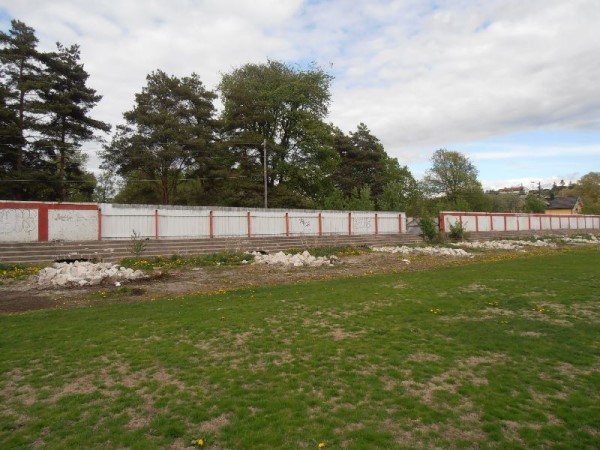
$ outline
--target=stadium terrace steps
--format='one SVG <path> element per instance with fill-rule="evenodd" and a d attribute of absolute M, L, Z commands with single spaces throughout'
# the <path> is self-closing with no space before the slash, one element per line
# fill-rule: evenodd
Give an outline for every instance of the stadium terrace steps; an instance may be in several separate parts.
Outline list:
<path fill-rule="evenodd" d="M 367 235 L 350 236 L 346 235 L 337 235 L 317 237 L 311 236 L 273 237 L 232 238 L 169 240 L 146 240 L 142 257 L 179 255 L 184 256 L 209 254 L 219 252 L 237 252 L 261 250 L 270 252 L 328 246 L 376 246 L 405 244 L 421 242 L 421 238 L 413 235 L 399 234 L 373 236 Z M 133 256 L 130 240 L 108 240 L 106 241 L 71 241 L 20 243 L 0 243 L 0 262 L 29 264 L 38 263 L 46 263 L 58 260 L 91 260 L 109 262 L 115 262 L 123 258 Z"/>

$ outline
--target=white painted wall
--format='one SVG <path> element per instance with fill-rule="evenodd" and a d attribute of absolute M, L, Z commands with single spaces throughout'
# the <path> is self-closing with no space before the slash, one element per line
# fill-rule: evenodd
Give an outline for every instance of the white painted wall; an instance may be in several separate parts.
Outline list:
<path fill-rule="evenodd" d="M 76 210 L 50 209 L 48 212 L 48 241 L 59 240 L 73 241 L 82 240 L 98 240 L 98 215 L 97 210 Z"/>
<path fill-rule="evenodd" d="M 38 237 L 38 209 L 0 209 L 0 242 L 28 242 L 37 241 Z"/>

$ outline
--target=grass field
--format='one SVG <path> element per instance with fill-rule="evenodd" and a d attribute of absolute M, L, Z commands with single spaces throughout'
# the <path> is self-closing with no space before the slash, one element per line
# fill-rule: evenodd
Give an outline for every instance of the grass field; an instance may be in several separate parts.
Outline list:
<path fill-rule="evenodd" d="M 600 439 L 600 250 L 578 249 L 418 272 L 383 275 L 245 290 L 129 304 L 37 312 L 0 317 L 0 448 L 138 448 L 186 448 L 202 437 L 205 449 L 314 448 L 386 449 L 399 448 L 599 448 Z"/>

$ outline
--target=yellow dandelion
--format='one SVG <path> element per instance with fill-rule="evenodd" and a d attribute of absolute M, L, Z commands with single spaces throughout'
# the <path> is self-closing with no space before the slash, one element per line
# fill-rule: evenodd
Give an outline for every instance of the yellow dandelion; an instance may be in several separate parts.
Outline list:
<path fill-rule="evenodd" d="M 204 440 L 201 438 L 199 438 L 196 443 L 198 445 L 196 446 L 202 447 L 204 444 Z"/>
<path fill-rule="evenodd" d="M 325 442 L 321 442 L 318 444 L 318 448 L 321 449 L 322 449 L 326 447 L 326 443 Z"/>

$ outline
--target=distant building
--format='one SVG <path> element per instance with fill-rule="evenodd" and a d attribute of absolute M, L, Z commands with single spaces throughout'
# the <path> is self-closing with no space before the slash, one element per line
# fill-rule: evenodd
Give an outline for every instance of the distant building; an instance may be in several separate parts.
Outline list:
<path fill-rule="evenodd" d="M 550 200 L 546 209 L 545 214 L 556 214 L 563 215 L 580 214 L 583 206 L 581 199 L 578 197 L 556 197 Z"/>
<path fill-rule="evenodd" d="M 517 186 L 515 187 L 510 187 L 502 188 L 498 190 L 498 194 L 511 194 L 522 195 L 526 192 L 524 192 L 524 187 L 522 186 Z"/>

